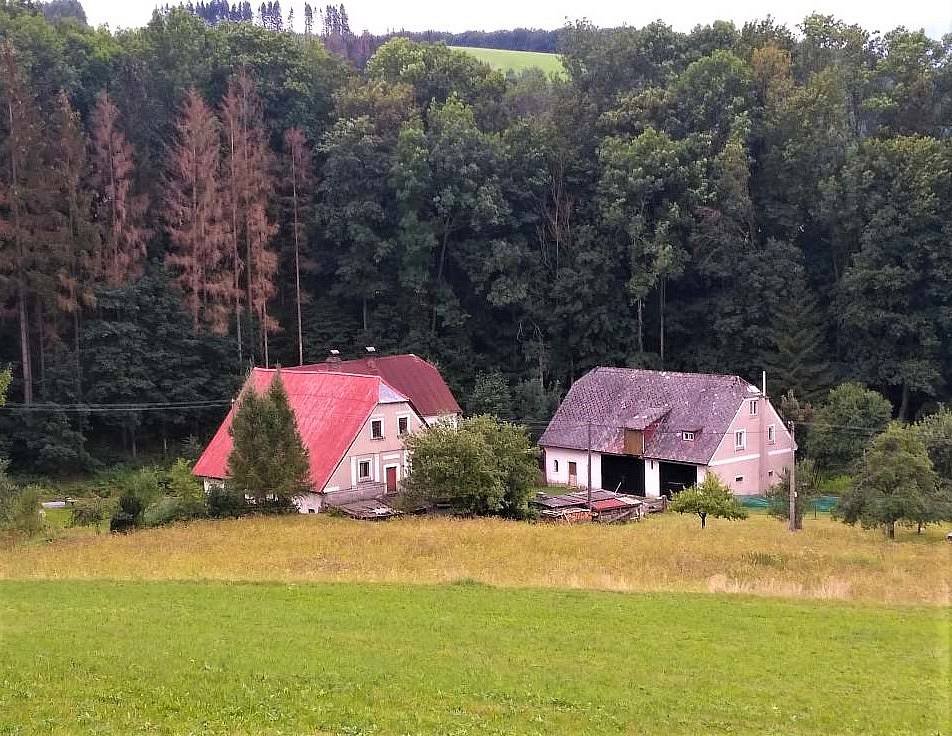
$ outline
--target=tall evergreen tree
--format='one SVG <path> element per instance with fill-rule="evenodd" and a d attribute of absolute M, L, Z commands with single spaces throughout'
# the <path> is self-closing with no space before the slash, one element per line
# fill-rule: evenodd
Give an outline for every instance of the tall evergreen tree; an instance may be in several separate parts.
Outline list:
<path fill-rule="evenodd" d="M 216 332 L 225 333 L 228 327 L 233 285 L 228 255 L 228 241 L 220 176 L 220 135 L 218 119 L 194 88 L 186 94 L 178 124 L 177 140 L 171 150 L 166 185 L 166 222 L 172 248 L 166 261 L 178 274 L 177 282 L 185 297 L 185 302 L 196 330 L 203 323 Z"/>
<path fill-rule="evenodd" d="M 304 363 L 303 331 L 302 327 L 301 252 L 303 223 L 309 218 L 309 194 L 313 189 L 312 174 L 312 161 L 313 153 L 301 128 L 290 128 L 284 135 L 286 164 L 285 170 L 286 174 L 285 188 L 290 190 L 291 208 L 291 223 L 294 259 L 295 289 L 294 287 L 297 325 L 298 358 L 299 365 Z"/>
<path fill-rule="evenodd" d="M 105 90 L 98 94 L 91 117 L 92 131 L 92 182 L 97 194 L 95 206 L 96 217 L 101 233 L 101 242 L 94 260 L 95 272 L 112 286 L 118 286 L 136 278 L 142 274 L 145 259 L 148 233 L 144 221 L 148 200 L 146 195 L 136 192 L 134 152 L 120 125 L 120 113 Z"/>

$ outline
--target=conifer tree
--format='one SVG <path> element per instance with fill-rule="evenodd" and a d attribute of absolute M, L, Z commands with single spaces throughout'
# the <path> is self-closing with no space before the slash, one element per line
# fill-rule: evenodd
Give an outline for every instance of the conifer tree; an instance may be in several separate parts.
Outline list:
<path fill-rule="evenodd" d="M 57 276 L 58 285 L 57 304 L 60 311 L 71 317 L 76 365 L 75 379 L 77 388 L 81 387 L 80 321 L 83 308 L 94 306 L 95 300 L 90 271 L 93 254 L 96 250 L 98 235 L 91 218 L 91 194 L 86 185 L 87 165 L 86 141 L 79 116 L 64 90 L 57 97 L 54 114 L 55 136 L 53 156 L 55 170 L 59 172 L 62 196 L 60 207 L 64 212 L 65 220 L 63 256 Z"/>
<path fill-rule="evenodd" d="M 272 157 L 267 145 L 260 104 L 254 83 L 246 71 L 242 70 L 230 80 L 221 110 L 226 155 L 224 175 L 229 208 L 228 233 L 232 248 L 233 284 L 235 291 L 236 318 L 240 324 L 242 309 L 240 290 L 243 281 L 247 308 L 257 321 L 265 365 L 269 362 L 267 335 L 277 329 L 277 322 L 268 314 L 268 303 L 276 292 L 275 282 L 278 260 L 270 245 L 277 229 L 267 209 L 273 188 Z M 239 357 L 241 353 L 241 336 L 239 327 Z"/>
<path fill-rule="evenodd" d="M 258 394 L 250 384 L 242 394 L 230 428 L 233 447 L 228 459 L 228 486 L 232 491 L 251 499 L 257 511 L 292 511 L 294 499 L 310 490 L 309 457 L 300 435 L 281 376 L 278 371 L 266 393 Z"/>
<path fill-rule="evenodd" d="M 94 267 L 96 274 L 111 286 L 121 285 L 141 275 L 146 253 L 147 232 L 143 220 L 147 205 L 147 197 L 134 191 L 135 160 L 133 150 L 119 124 L 119 111 L 105 91 L 101 91 L 91 116 L 92 128 L 92 181 L 97 197 L 96 216 L 102 235 L 100 247 L 95 258 Z"/>
<path fill-rule="evenodd" d="M 58 240 L 59 221 L 53 208 L 56 179 L 50 170 L 40 111 L 11 44 L 7 42 L 0 46 L 0 89 L 5 137 L 2 147 L 3 169 L 0 179 L 0 305 L 15 314 L 18 325 L 24 404 L 33 402 L 34 378 L 31 332 L 31 317 L 35 315 L 38 323 L 44 318 L 40 302 L 54 291 L 52 274 L 56 272 L 55 250 L 49 244 Z"/>
<path fill-rule="evenodd" d="M 220 144 L 218 120 L 196 90 L 192 89 L 186 94 L 177 128 L 178 137 L 171 151 L 166 180 L 166 225 L 172 249 L 166 260 L 178 275 L 177 282 L 185 297 L 185 304 L 196 330 L 203 323 L 213 331 L 220 334 L 227 332 L 233 285 L 227 257 L 228 235 L 224 222 L 223 200 L 220 182 Z"/>

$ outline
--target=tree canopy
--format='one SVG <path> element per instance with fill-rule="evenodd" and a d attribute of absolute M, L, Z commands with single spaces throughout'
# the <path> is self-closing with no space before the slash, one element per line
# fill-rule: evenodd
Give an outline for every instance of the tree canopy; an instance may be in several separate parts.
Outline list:
<path fill-rule="evenodd" d="M 101 460 L 212 432 L 247 367 L 318 361 L 332 348 L 351 356 L 371 344 L 382 352 L 413 352 L 435 361 L 458 394 L 511 402 L 507 416 L 539 422 L 574 379 L 598 364 L 737 374 L 755 382 L 766 367 L 772 393 L 814 403 L 836 385 L 854 381 L 883 396 L 882 402 L 816 418 L 817 425 L 862 425 L 866 438 L 894 414 L 911 420 L 952 399 L 952 360 L 949 203 L 952 150 L 952 41 L 901 28 L 877 34 L 824 15 L 810 15 L 794 30 L 767 20 L 737 26 L 721 21 L 682 33 L 663 23 L 611 29 L 576 21 L 550 36 L 512 31 L 483 41 L 559 49 L 566 73 L 553 79 L 535 71 L 505 75 L 430 36 L 368 39 L 339 5 L 290 20 L 279 4 L 205 2 L 160 9 L 143 28 L 113 32 L 61 17 L 74 3 L 0 2 L 0 363 L 14 368 L 9 405 L 0 412 L 0 432 L 14 436 L 9 454 L 17 470 L 74 472 Z M 825 472 L 844 468 L 857 457 L 857 445 L 819 428 L 806 444 Z"/>

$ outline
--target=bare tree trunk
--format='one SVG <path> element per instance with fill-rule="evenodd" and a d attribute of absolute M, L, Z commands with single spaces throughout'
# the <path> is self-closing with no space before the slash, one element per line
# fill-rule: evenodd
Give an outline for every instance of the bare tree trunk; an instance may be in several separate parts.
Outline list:
<path fill-rule="evenodd" d="M 440 256 L 438 266 L 436 281 L 437 291 L 442 286 L 448 242 L 451 230 L 451 222 L 445 223 Z M 438 296 L 434 301 L 431 324 L 431 333 L 435 334 L 436 330 L 438 302 Z"/>
<path fill-rule="evenodd" d="M 31 405 L 33 401 L 33 377 L 30 346 L 29 344 L 28 317 L 25 292 L 22 283 L 18 288 L 18 315 L 20 332 L 21 354 L 21 361 L 23 376 L 23 397 L 25 405 Z"/>
<path fill-rule="evenodd" d="M 299 365 L 303 365 L 303 341 L 301 295 L 300 260 L 299 229 L 298 199 L 297 186 L 296 155 L 291 155 L 292 175 L 293 217 L 295 260 L 296 304 L 299 356 Z"/>
<path fill-rule="evenodd" d="M 643 301 L 640 297 L 637 301 L 638 336 L 638 341 L 639 353 L 644 354 L 643 325 Z"/>
<path fill-rule="evenodd" d="M 659 288 L 660 310 L 660 359 L 663 368 L 665 357 L 665 311 L 666 289 L 666 279 L 662 277 Z"/>
<path fill-rule="evenodd" d="M 898 412 L 898 418 L 901 420 L 906 420 L 909 408 L 910 391 L 907 383 L 904 382 L 902 386 L 901 401 Z"/>

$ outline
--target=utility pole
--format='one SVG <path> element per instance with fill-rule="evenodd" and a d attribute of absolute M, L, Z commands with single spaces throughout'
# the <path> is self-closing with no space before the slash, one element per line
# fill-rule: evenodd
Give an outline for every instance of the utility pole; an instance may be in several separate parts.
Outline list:
<path fill-rule="evenodd" d="M 587 504 L 590 511 L 592 510 L 592 422 L 588 420 L 587 427 Z"/>
<path fill-rule="evenodd" d="M 795 436 L 795 421 L 790 421 L 789 426 L 792 444 L 792 462 L 789 475 L 789 530 L 792 532 L 797 530 L 796 519 L 796 450 L 797 448 Z"/>

